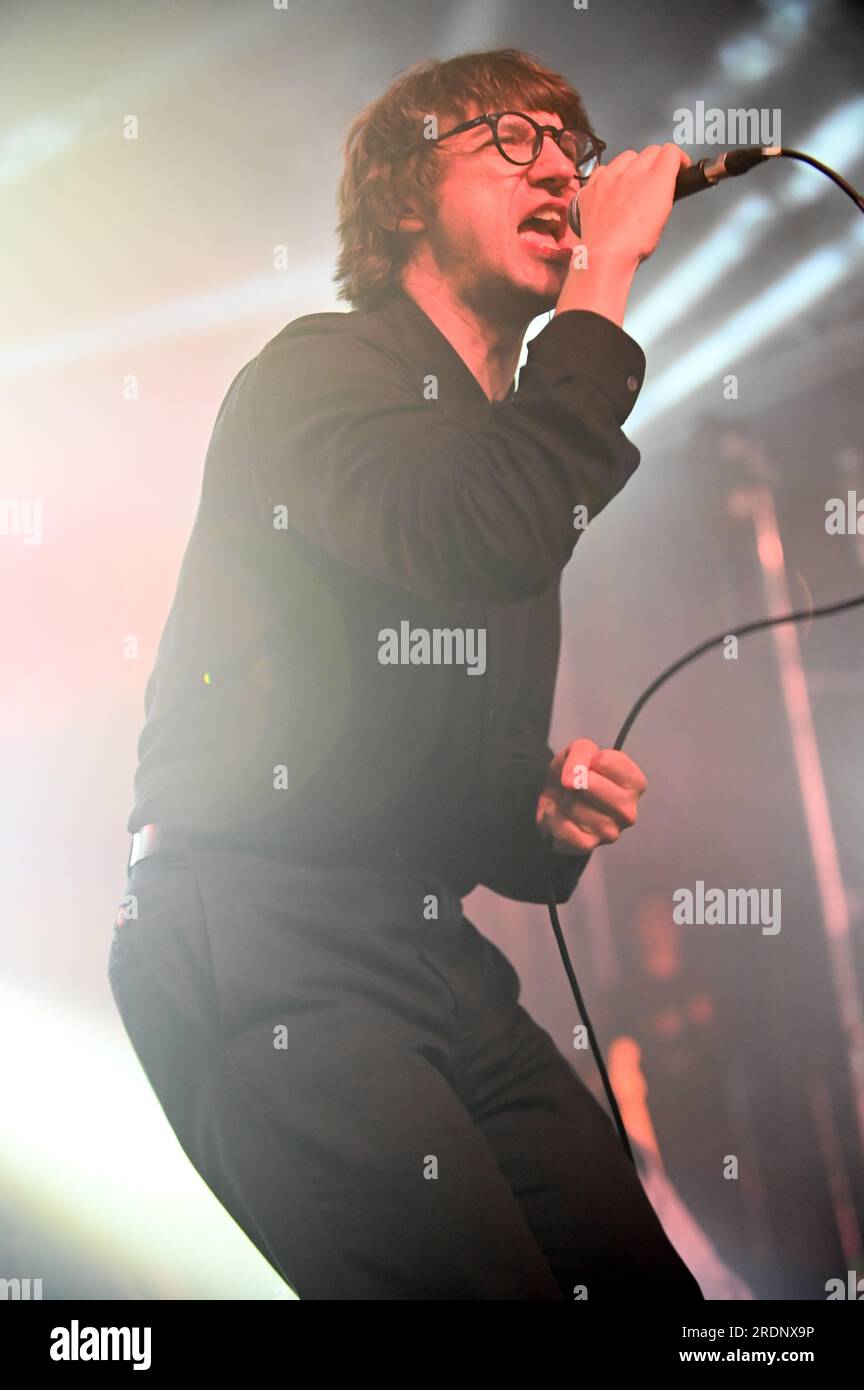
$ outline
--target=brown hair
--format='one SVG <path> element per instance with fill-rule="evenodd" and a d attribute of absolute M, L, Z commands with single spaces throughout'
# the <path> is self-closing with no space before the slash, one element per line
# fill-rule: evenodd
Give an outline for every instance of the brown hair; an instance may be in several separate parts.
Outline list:
<path fill-rule="evenodd" d="M 398 75 L 385 92 L 356 116 L 345 140 L 345 165 L 338 190 L 340 251 L 333 279 L 339 287 L 338 298 L 348 300 L 355 309 L 373 309 L 385 302 L 400 282 L 400 271 L 410 250 L 410 240 L 391 227 L 396 211 L 405 196 L 431 207 L 442 170 L 441 162 L 432 157 L 434 143 L 424 136 L 425 121 L 434 114 L 440 132 L 468 118 L 469 110 L 521 109 L 552 112 L 567 124 L 594 134 L 579 94 L 560 76 L 531 54 L 512 48 L 463 54 L 445 61 L 423 60 Z"/>

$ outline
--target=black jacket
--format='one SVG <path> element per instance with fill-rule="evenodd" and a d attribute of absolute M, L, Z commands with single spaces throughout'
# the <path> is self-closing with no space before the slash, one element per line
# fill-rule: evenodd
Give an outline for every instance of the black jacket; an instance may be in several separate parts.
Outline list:
<path fill-rule="evenodd" d="M 129 831 L 155 820 L 209 842 L 313 864 L 400 865 L 441 875 L 461 897 L 479 883 L 518 901 L 545 901 L 535 806 L 553 750 L 547 744 L 560 641 L 560 574 L 582 532 L 574 526 L 574 507 L 585 505 L 590 520 L 617 494 L 639 463 L 639 452 L 620 430 L 641 389 L 646 359 L 636 342 L 608 319 L 587 311 L 563 311 L 531 341 L 517 390 L 491 403 L 463 360 L 413 299 L 399 290 L 378 311 L 307 315 L 286 326 L 235 378 L 220 409 L 207 454 L 199 508 L 148 687 Z M 572 894 L 577 859 L 554 855 L 556 900 Z M 381 664 L 388 629 L 399 635 L 403 657 L 412 643 L 418 664 Z M 440 638 L 437 663 L 425 660 L 422 635 Z M 485 634 L 485 670 L 480 670 L 480 630 Z"/>

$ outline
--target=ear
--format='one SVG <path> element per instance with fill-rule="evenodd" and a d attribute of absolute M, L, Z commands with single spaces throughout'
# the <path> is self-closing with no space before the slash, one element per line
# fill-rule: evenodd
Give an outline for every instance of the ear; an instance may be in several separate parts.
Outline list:
<path fill-rule="evenodd" d="M 426 228 L 426 219 L 420 210 L 411 203 L 401 211 L 396 222 L 396 232 L 424 232 Z"/>
<path fill-rule="evenodd" d="M 398 211 L 393 209 L 381 224 L 389 231 L 415 233 L 422 232 L 427 227 L 427 218 L 420 205 L 414 202 L 406 201 L 396 204 Z"/>

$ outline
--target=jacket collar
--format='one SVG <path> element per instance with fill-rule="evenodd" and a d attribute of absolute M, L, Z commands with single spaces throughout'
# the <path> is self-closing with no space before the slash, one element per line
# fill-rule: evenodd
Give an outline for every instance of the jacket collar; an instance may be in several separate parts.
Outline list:
<path fill-rule="evenodd" d="M 373 317 L 379 318 L 401 340 L 403 353 L 424 369 L 423 375 L 433 373 L 439 378 L 439 395 L 443 384 L 449 387 L 468 403 L 484 403 L 487 407 L 493 404 L 470 369 L 455 348 L 412 296 L 399 285 L 382 307 L 373 312 Z M 504 399 L 510 400 L 515 393 L 515 377 Z"/>

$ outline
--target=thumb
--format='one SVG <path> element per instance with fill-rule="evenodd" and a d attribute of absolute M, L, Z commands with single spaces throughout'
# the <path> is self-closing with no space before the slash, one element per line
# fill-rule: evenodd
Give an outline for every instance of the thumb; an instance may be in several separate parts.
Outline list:
<path fill-rule="evenodd" d="M 586 773 L 600 750 L 597 744 L 588 738 L 581 738 L 572 741 L 562 753 L 559 774 L 559 784 L 570 791 L 584 786 Z"/>

